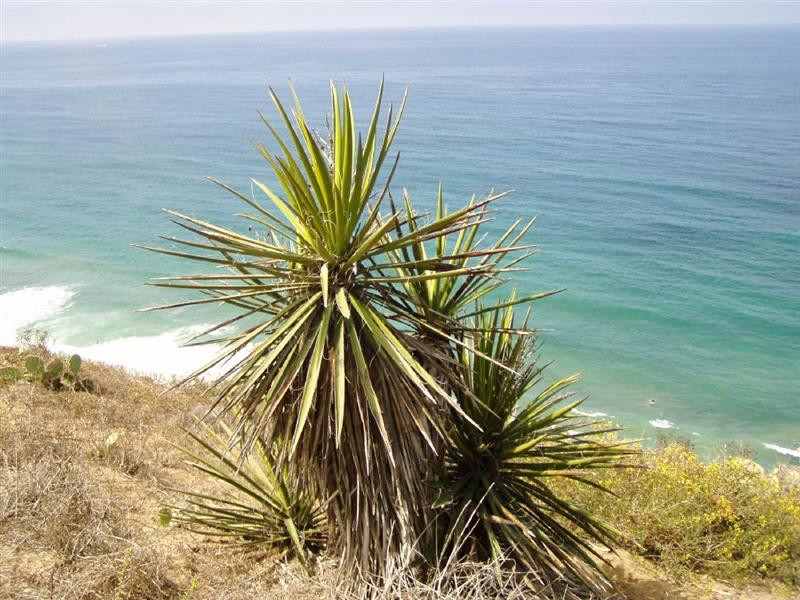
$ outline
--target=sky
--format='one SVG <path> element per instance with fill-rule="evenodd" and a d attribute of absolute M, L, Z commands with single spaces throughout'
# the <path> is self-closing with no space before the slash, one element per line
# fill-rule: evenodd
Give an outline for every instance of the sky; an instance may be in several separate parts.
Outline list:
<path fill-rule="evenodd" d="M 32 0 L 0 0 L 0 40 L 4 43 L 49 40 L 101 40 L 132 37 L 171 36 L 216 33 L 306 30 L 521 25 L 529 26 L 608 25 L 759 25 L 800 23 L 800 1 L 724 1 L 712 2 L 689 0 L 667 2 L 643 0 L 615 1 L 502 1 L 492 2 L 457 0 L 423 1 L 296 2 L 242 1 L 117 1 L 47 2 Z"/>

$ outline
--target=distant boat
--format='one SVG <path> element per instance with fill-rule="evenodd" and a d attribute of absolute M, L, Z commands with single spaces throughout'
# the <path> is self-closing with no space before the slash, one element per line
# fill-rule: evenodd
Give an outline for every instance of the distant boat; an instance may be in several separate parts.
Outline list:
<path fill-rule="evenodd" d="M 108 47 L 108 44 L 104 43 L 100 44 L 97 44 L 96 47 L 100 48 L 104 48 Z"/>

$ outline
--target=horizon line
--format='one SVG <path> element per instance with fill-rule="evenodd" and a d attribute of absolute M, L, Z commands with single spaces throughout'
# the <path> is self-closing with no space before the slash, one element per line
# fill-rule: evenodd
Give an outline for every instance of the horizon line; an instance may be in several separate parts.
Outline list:
<path fill-rule="evenodd" d="M 274 34 L 401 32 L 424 31 L 457 31 L 461 30 L 512 29 L 520 30 L 531 29 L 650 29 L 654 28 L 673 29 L 698 29 L 705 28 L 728 29 L 786 29 L 800 26 L 800 21 L 779 23 L 679 23 L 576 23 L 554 24 L 549 23 L 470 25 L 440 25 L 356 27 L 306 28 L 177 33 L 137 34 L 107 37 L 63 38 L 47 38 L 5 41 L 0 36 L 0 46 L 27 45 L 43 45 L 138 41 L 180 39 L 208 37 L 240 36 Z"/>

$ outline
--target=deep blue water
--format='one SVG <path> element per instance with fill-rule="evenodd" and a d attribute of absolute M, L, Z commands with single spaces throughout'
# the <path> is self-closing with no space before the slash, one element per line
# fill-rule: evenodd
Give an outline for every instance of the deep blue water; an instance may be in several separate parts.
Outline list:
<path fill-rule="evenodd" d="M 248 142 L 269 140 L 256 111 L 270 112 L 267 84 L 288 98 L 287 80 L 291 76 L 309 114 L 324 128 L 330 79 L 347 81 L 361 115 L 368 115 L 381 73 L 386 75 L 388 97 L 398 100 L 408 85 L 409 101 L 396 146 L 403 153 L 394 187 L 407 186 L 418 205 L 431 207 L 439 180 L 452 207 L 491 189 L 515 189 L 490 227 L 497 231 L 518 217 L 540 216 L 530 238 L 541 250 L 514 279 L 521 292 L 566 287 L 567 291 L 536 306 L 536 326 L 554 330 L 542 336 L 544 359 L 554 359 L 553 375 L 583 370 L 580 392 L 590 394 L 587 410 L 607 413 L 635 434 L 651 438 L 668 427 L 705 449 L 734 438 L 756 447 L 766 461 L 778 457 L 765 443 L 793 452 L 800 441 L 800 28 L 492 29 L 272 34 L 2 47 L 1 117 L 0 342 L 11 343 L 18 327 L 37 322 L 50 331 L 58 346 L 148 370 L 183 368 L 200 357 L 174 348 L 189 327 L 214 318 L 208 311 L 137 315 L 133 309 L 176 298 L 142 286 L 146 278 L 187 268 L 179 262 L 133 249 L 129 243 L 154 243 L 156 235 L 175 233 L 159 209 L 166 207 L 229 224 L 237 202 L 202 179 L 211 174 L 247 191 L 249 176 L 268 178 L 267 170 Z"/>

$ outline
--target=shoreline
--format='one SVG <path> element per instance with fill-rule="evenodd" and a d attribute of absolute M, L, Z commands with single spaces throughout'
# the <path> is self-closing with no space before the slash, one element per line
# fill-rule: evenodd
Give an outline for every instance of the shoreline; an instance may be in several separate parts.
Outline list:
<path fill-rule="evenodd" d="M 78 290 L 75 286 L 55 285 L 43 285 L 0 290 L 0 313 L 6 316 L 0 323 L 0 346 L 18 347 L 20 334 L 27 329 L 42 331 L 48 335 L 46 346 L 49 351 L 64 354 L 78 354 L 83 358 L 122 368 L 132 375 L 144 376 L 165 383 L 182 378 L 215 356 L 217 345 L 184 347 L 180 344 L 208 327 L 203 323 L 182 325 L 152 335 L 126 336 L 85 345 L 66 344 L 55 338 L 49 339 L 48 321 L 71 309 Z M 800 464 L 800 447 L 794 448 L 787 442 L 781 442 L 770 439 L 746 440 L 704 436 L 689 426 L 679 423 L 678 415 L 660 415 L 649 418 L 642 418 L 642 422 L 624 427 L 628 433 L 639 432 L 649 445 L 656 445 L 662 440 L 678 440 L 693 444 L 705 459 L 711 459 L 726 445 L 747 444 L 757 461 L 771 467 L 781 463 Z M 599 407 L 576 412 L 585 417 L 607 419 L 612 422 L 620 417 Z"/>
<path fill-rule="evenodd" d="M 79 354 L 81 358 L 123 369 L 128 375 L 145 377 L 162 384 L 168 384 L 177 381 L 214 356 L 217 346 L 211 345 L 186 348 L 181 343 L 204 329 L 203 325 L 187 325 L 149 336 L 129 336 L 82 346 L 61 343 L 56 339 L 50 339 L 46 326 L 41 328 L 36 325 L 71 307 L 74 292 L 66 286 L 31 286 L 8 291 L 0 291 L 0 313 L 10 314 L 9 309 L 23 301 L 27 301 L 43 292 L 52 292 L 59 300 L 55 302 L 30 302 L 27 310 L 15 320 L 0 325 L 0 347 L 21 352 L 19 334 L 27 328 L 47 334 L 44 347 L 49 352 L 62 355 Z M 641 437 L 646 446 L 655 447 L 663 443 L 676 442 L 692 447 L 707 463 L 728 451 L 727 447 L 737 447 L 739 451 L 748 451 L 749 457 L 764 468 L 772 468 L 781 464 L 792 466 L 800 465 L 800 446 L 796 449 L 770 441 L 761 441 L 758 447 L 739 440 L 715 440 L 710 443 L 701 443 L 701 434 L 685 430 L 666 418 L 647 419 L 651 435 L 645 435 L 648 429 L 642 429 Z M 579 410 L 575 413 L 583 417 L 607 420 L 616 424 L 615 415 L 598 410 Z M 633 426 L 622 428 L 630 437 L 638 437 L 630 434 L 641 429 Z M 16 327 L 16 335 L 10 336 L 11 327 Z"/>

